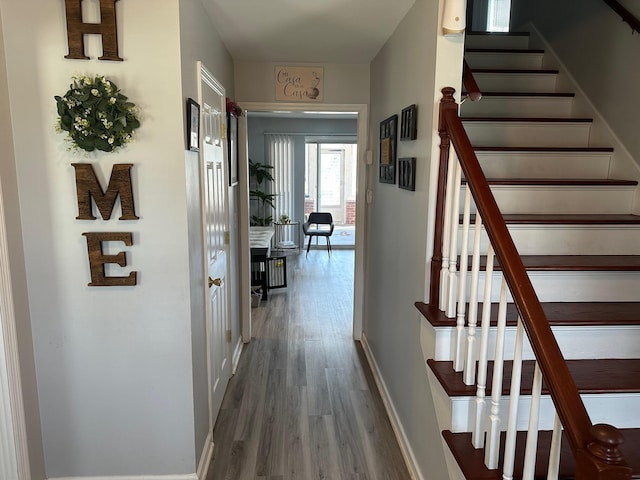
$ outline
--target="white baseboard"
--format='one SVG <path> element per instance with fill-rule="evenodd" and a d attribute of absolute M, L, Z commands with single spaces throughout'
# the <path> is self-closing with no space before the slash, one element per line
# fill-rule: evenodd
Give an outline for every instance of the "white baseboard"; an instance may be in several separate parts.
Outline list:
<path fill-rule="evenodd" d="M 115 476 L 84 476 L 62 477 L 50 477 L 46 480 L 198 480 L 197 476 L 194 472 L 190 474 L 158 475 L 147 475 Z"/>
<path fill-rule="evenodd" d="M 407 438 L 406 433 L 398 415 L 385 383 L 382 377 L 373 353 L 370 348 L 366 339 L 366 336 L 363 331 L 361 342 L 364 352 L 369 364 L 388 416 L 390 420 L 392 427 L 411 477 L 411 480 L 424 480 L 425 478 L 419 468 L 415 455 Z"/>
<path fill-rule="evenodd" d="M 235 347 L 232 359 L 232 364 L 231 375 L 234 375 L 236 372 L 244 344 L 241 336 L 239 336 Z"/>
<path fill-rule="evenodd" d="M 203 480 L 206 478 L 211 460 L 213 455 L 214 445 L 212 437 L 212 433 L 210 430 L 206 439 L 202 454 L 201 455 L 196 474 L 198 480 Z"/>

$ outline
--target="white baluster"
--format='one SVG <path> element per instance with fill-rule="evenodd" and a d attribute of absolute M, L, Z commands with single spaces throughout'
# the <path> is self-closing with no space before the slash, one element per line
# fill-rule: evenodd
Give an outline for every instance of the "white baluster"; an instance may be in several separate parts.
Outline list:
<path fill-rule="evenodd" d="M 478 365 L 478 375 L 477 384 L 475 422 L 474 429 L 472 435 L 472 441 L 475 448 L 482 448 L 484 442 L 485 418 L 487 365 L 488 361 L 488 340 L 490 327 L 491 300 L 493 267 L 494 261 L 494 252 L 491 244 L 488 245 L 487 262 L 485 273 L 485 278 L 483 306 L 481 325 L 481 332 Z"/>
<path fill-rule="evenodd" d="M 475 381 L 476 364 L 475 363 L 476 358 L 475 354 L 476 332 L 478 304 L 478 290 L 480 263 L 480 242 L 482 222 L 480 214 L 476 212 L 472 263 L 468 317 L 466 356 L 464 379 L 465 385 L 473 385 Z"/>
<path fill-rule="evenodd" d="M 555 417 L 553 433 L 551 446 L 550 450 L 547 480 L 557 480 L 559 475 L 559 469 L 561 448 L 562 432 L 562 425 L 559 417 L 556 411 Z"/>
<path fill-rule="evenodd" d="M 492 386 L 491 404 L 488 427 L 487 442 L 485 449 L 485 465 L 490 469 L 498 469 L 498 463 L 500 444 L 500 402 L 502 386 L 504 350 L 504 346 L 506 323 L 506 308 L 507 304 L 506 299 L 506 282 L 503 277 L 502 282 L 499 307 L 498 312 L 498 320 L 496 338 L 496 347 L 494 359 L 494 364 Z"/>
<path fill-rule="evenodd" d="M 450 288 L 449 279 L 449 261 L 450 249 L 451 223 L 455 220 L 458 224 L 458 212 L 454 214 L 452 209 L 455 171 L 458 161 L 455 151 L 451 146 L 449 151 L 449 155 L 445 201 L 445 207 L 443 227 L 442 252 L 442 263 L 440 277 L 440 290 L 439 309 L 443 311 L 447 310 L 447 300 L 449 296 L 448 288 Z"/>
<path fill-rule="evenodd" d="M 539 412 L 540 408 L 540 400 L 542 385 L 542 374 L 537 361 L 535 365 L 529 421 L 527 436 L 523 474 L 523 480 L 533 480 L 535 472 L 535 467 L 538 438 Z"/>
<path fill-rule="evenodd" d="M 508 416 L 503 469 L 503 480 L 512 480 L 514 471 L 517 427 L 517 422 L 518 406 L 520 395 L 520 391 L 522 371 L 522 355 L 524 339 L 524 329 L 522 321 L 518 318 L 514 351 L 514 355 L 510 390 L 509 411 Z"/>
<path fill-rule="evenodd" d="M 453 194 L 452 217 L 450 233 L 449 268 L 448 280 L 449 284 L 446 290 L 448 295 L 447 301 L 446 316 L 453 319 L 456 315 L 457 277 L 456 273 L 457 261 L 457 241 L 459 222 L 455 220 L 459 218 L 459 203 L 461 179 L 461 165 L 456 160 L 456 170 L 453 188 Z"/>
<path fill-rule="evenodd" d="M 464 366 L 466 340 L 465 331 L 466 298 L 466 287 L 468 268 L 468 245 L 470 218 L 470 209 L 471 195 L 470 190 L 468 187 L 465 192 L 463 219 L 463 226 L 461 242 L 460 262 L 458 284 L 457 320 L 456 325 L 456 340 L 454 364 L 454 371 L 459 372 L 463 370 Z"/>

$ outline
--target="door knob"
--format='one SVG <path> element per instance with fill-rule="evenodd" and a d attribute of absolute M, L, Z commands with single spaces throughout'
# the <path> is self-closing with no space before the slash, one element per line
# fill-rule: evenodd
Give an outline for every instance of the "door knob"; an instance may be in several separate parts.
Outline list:
<path fill-rule="evenodd" d="M 214 285 L 219 287 L 222 286 L 223 281 L 222 280 L 221 278 L 211 279 L 213 278 L 209 277 L 208 282 L 209 287 L 213 286 Z"/>

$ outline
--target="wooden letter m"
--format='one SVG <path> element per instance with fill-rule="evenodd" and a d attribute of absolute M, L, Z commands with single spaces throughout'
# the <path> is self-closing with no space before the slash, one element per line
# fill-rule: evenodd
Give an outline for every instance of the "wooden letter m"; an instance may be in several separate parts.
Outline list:
<path fill-rule="evenodd" d="M 93 215 L 91 199 L 93 198 L 103 219 L 106 220 L 110 219 L 117 197 L 120 196 L 122 215 L 119 220 L 135 220 L 139 218 L 135 213 L 133 194 L 130 171 L 133 164 L 114 164 L 107 190 L 104 192 L 97 178 L 92 165 L 88 164 L 73 163 L 76 177 L 76 186 L 78 206 L 78 214 L 77 219 L 84 220 L 93 220 L 97 218 Z"/>

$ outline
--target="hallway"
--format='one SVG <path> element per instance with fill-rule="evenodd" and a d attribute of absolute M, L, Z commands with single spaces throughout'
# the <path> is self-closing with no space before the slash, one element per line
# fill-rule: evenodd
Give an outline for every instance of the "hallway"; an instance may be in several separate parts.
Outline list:
<path fill-rule="evenodd" d="M 311 251 L 309 256 L 299 255 L 288 258 L 289 288 L 273 291 L 268 300 L 253 310 L 253 341 L 244 348 L 236 375 L 230 381 L 214 432 L 215 449 L 207 480 L 312 480 L 319 479 L 342 480 L 406 480 L 410 478 L 361 346 L 352 340 L 353 250 L 336 250 L 330 258 L 324 250 Z"/>

